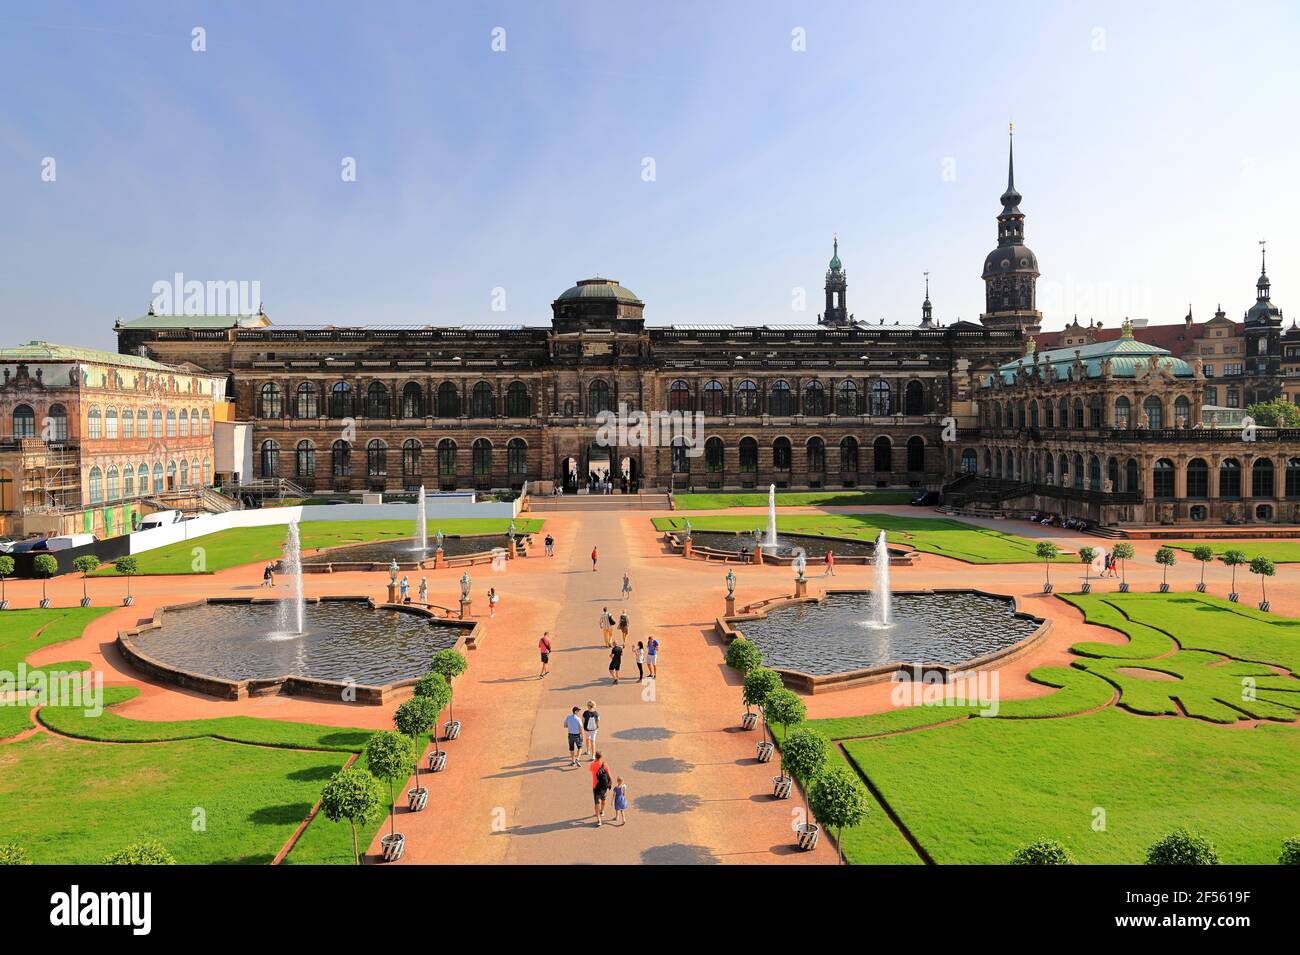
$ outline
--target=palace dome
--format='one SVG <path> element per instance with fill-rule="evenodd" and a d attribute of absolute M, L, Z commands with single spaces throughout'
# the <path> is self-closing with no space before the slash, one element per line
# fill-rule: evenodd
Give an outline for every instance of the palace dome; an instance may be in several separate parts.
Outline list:
<path fill-rule="evenodd" d="M 615 280 L 597 277 L 581 281 L 558 296 L 556 302 L 572 301 L 613 300 L 634 304 L 644 304 L 631 290 L 622 286 Z"/>

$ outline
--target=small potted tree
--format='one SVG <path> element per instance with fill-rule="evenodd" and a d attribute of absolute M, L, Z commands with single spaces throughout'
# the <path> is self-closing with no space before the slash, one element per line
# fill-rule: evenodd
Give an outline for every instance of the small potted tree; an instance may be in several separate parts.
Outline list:
<path fill-rule="evenodd" d="M 760 666 L 747 673 L 743 687 L 743 698 L 747 707 L 754 706 L 761 710 L 769 693 L 784 687 L 779 675 L 774 671 Z M 770 762 L 774 752 L 774 745 L 767 739 L 767 731 L 765 726 L 764 737 L 756 746 L 758 762 Z"/>
<path fill-rule="evenodd" d="M 1283 840 L 1282 851 L 1278 859 L 1278 864 L 1285 865 L 1300 865 L 1300 836 L 1292 836 Z M 3 864 L 3 847 L 0 847 L 0 864 Z"/>
<path fill-rule="evenodd" d="M 1200 579 L 1197 586 L 1198 593 L 1205 593 L 1207 588 L 1205 582 L 1204 577 L 1206 565 L 1214 560 L 1215 556 L 1213 548 L 1208 545 L 1197 545 L 1192 552 L 1193 558 L 1201 564 Z"/>
<path fill-rule="evenodd" d="M 5 595 L 5 581 L 14 574 L 15 566 L 14 558 L 8 555 L 0 555 L 0 611 L 7 610 L 9 606 L 7 598 Z"/>
<path fill-rule="evenodd" d="M 15 843 L 2 843 L 0 847 L 0 866 L 31 865 L 27 849 L 22 845 Z"/>
<path fill-rule="evenodd" d="M 1089 594 L 1091 589 L 1090 582 L 1090 577 L 1093 563 L 1097 556 L 1097 550 L 1090 546 L 1085 546 L 1078 551 L 1079 558 L 1084 567 L 1085 575 L 1085 579 L 1082 588 L 1082 594 Z"/>
<path fill-rule="evenodd" d="M 357 835 L 357 828 L 379 815 L 382 803 L 382 791 L 378 780 L 365 769 L 354 766 L 341 770 L 332 777 L 322 791 L 320 799 L 321 810 L 331 822 L 347 821 L 351 828 L 355 864 L 361 864 Z"/>
<path fill-rule="evenodd" d="M 49 608 L 50 604 L 46 588 L 46 582 L 58 572 L 58 564 L 56 558 L 49 554 L 40 554 L 33 560 L 33 569 L 40 577 L 42 581 L 42 596 L 39 606 L 43 609 Z"/>
<path fill-rule="evenodd" d="M 103 861 L 103 865 L 176 865 L 175 859 L 161 843 L 155 840 L 145 840 L 128 845 L 108 855 Z"/>
<path fill-rule="evenodd" d="M 1232 568 L 1232 578 L 1228 597 L 1229 601 L 1234 603 L 1238 602 L 1239 596 L 1236 591 L 1235 584 L 1236 567 L 1249 563 L 1246 554 L 1238 549 L 1228 549 L 1223 555 L 1221 559 L 1224 564 Z"/>
<path fill-rule="evenodd" d="M 415 752 L 415 783 L 413 788 L 408 791 L 408 812 L 420 812 L 427 806 L 428 790 L 420 785 L 420 767 L 419 758 L 430 733 L 436 724 L 439 713 L 434 702 L 427 697 L 413 696 L 398 707 L 394 715 L 394 722 L 397 730 L 411 739 L 417 748 Z"/>
<path fill-rule="evenodd" d="M 420 678 L 414 688 L 414 695 L 428 699 L 437 715 L 449 705 L 451 698 L 451 688 L 442 674 L 431 672 Z M 447 756 L 439 747 L 439 735 L 436 731 L 432 734 L 436 750 L 429 755 L 428 766 L 429 770 L 434 773 L 440 772 L 445 768 Z"/>
<path fill-rule="evenodd" d="M 1119 592 L 1124 593 L 1129 593 L 1129 586 L 1126 579 L 1126 561 L 1134 557 L 1135 553 L 1133 545 L 1127 542 L 1117 542 L 1112 549 L 1112 558 L 1120 562 L 1121 580 Z"/>
<path fill-rule="evenodd" d="M 444 738 L 450 741 L 458 738 L 461 731 L 461 723 L 454 718 L 454 711 L 452 683 L 454 679 L 465 672 L 468 665 L 465 656 L 455 649 L 449 648 L 436 652 L 431 663 L 432 672 L 441 674 L 447 682 L 449 689 L 448 703 L 449 719 L 444 726 Z"/>
<path fill-rule="evenodd" d="M 817 819 L 825 825 L 835 828 L 839 862 L 843 865 L 842 830 L 857 825 L 869 813 L 870 803 L 867 791 L 852 770 L 842 764 L 827 767 L 812 783 L 809 794 L 809 801 Z"/>
<path fill-rule="evenodd" d="M 806 794 L 811 783 L 824 771 L 828 756 L 828 744 L 826 738 L 807 727 L 799 727 L 784 736 L 781 747 L 781 763 L 783 772 L 801 781 Z M 798 848 L 807 852 L 815 849 L 820 837 L 820 827 L 813 822 L 811 810 L 805 798 L 805 820 L 796 828 Z"/>
<path fill-rule="evenodd" d="M 123 601 L 123 606 L 131 606 L 133 602 L 133 597 L 130 592 L 130 581 L 132 576 L 138 573 L 139 567 L 138 557 L 128 555 L 117 558 L 114 562 L 114 568 L 117 573 L 125 577 L 127 582 L 127 591 Z"/>
<path fill-rule="evenodd" d="M 780 726 L 782 740 L 788 735 L 789 728 L 803 721 L 806 715 L 806 708 L 801 698 L 789 689 L 782 687 L 767 694 L 763 706 L 765 724 Z M 773 778 L 773 797 L 781 799 L 789 798 L 793 788 L 794 778 L 785 772 L 784 761 L 782 761 L 781 773 Z"/>
<path fill-rule="evenodd" d="M 1069 865 L 1074 864 L 1074 860 L 1070 853 L 1060 843 L 1053 840 L 1040 840 L 1021 847 L 1011 856 L 1010 865 Z"/>
<path fill-rule="evenodd" d="M 87 580 L 89 573 L 94 572 L 100 565 L 100 559 L 94 555 L 83 555 L 75 558 L 73 562 L 74 569 L 82 575 L 83 585 L 83 595 L 79 605 L 84 608 L 90 605 L 87 589 Z"/>
<path fill-rule="evenodd" d="M 1275 566 L 1273 561 L 1267 557 L 1260 555 L 1251 560 L 1249 567 L 1250 572 L 1259 576 L 1261 583 L 1261 600 L 1258 605 L 1261 611 L 1268 612 L 1270 607 L 1265 588 L 1265 578 L 1275 576 Z"/>
<path fill-rule="evenodd" d="M 1163 546 L 1156 551 L 1155 558 L 1156 563 L 1162 566 L 1162 580 L 1159 590 L 1160 593 L 1169 593 L 1169 586 L 1167 582 L 1167 572 L 1169 567 L 1175 565 L 1177 561 L 1176 551 L 1171 547 Z"/>
<path fill-rule="evenodd" d="M 737 637 L 727 646 L 726 663 L 745 677 L 753 670 L 762 666 L 762 653 L 752 642 L 742 637 Z M 752 730 L 757 726 L 758 715 L 750 709 L 750 705 L 746 701 L 746 708 L 742 718 L 742 730 Z"/>
<path fill-rule="evenodd" d="M 1059 548 L 1052 541 L 1040 541 L 1036 547 L 1036 555 L 1045 562 L 1046 580 L 1043 589 L 1043 593 L 1050 594 L 1053 588 L 1050 578 L 1050 563 L 1059 556 Z"/>
<path fill-rule="evenodd" d="M 1149 847 L 1145 861 L 1146 865 L 1216 865 L 1221 862 L 1214 846 L 1206 839 L 1179 826 Z"/>
<path fill-rule="evenodd" d="M 411 738 L 394 731 L 381 731 L 372 735 L 365 745 L 364 757 L 371 774 L 380 780 L 388 782 L 390 787 L 390 834 L 381 839 L 382 858 L 386 862 L 399 860 L 404 852 L 404 835 L 395 832 L 395 783 L 400 779 L 404 780 L 410 773 L 414 756 Z"/>

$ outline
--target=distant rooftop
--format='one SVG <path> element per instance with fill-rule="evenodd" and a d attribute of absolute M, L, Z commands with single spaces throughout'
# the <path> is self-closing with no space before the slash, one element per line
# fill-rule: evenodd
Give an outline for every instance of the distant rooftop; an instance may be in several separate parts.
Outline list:
<path fill-rule="evenodd" d="M 23 345 L 0 349 L 0 363 L 17 362 L 81 362 L 112 365 L 164 371 L 176 371 L 176 367 L 133 355 L 110 352 L 77 346 L 69 346 L 34 340 Z"/>
<path fill-rule="evenodd" d="M 151 313 L 132 320 L 118 322 L 118 328 L 147 329 L 198 329 L 217 330 L 235 328 L 252 328 L 265 327 L 271 324 L 270 319 L 264 314 L 225 316 L 183 315 L 159 315 Z"/>
<path fill-rule="evenodd" d="M 1017 372 L 1022 368 L 1030 370 L 1036 367 L 1042 376 L 1054 375 L 1057 380 L 1067 379 L 1076 359 L 1080 361 L 1088 378 L 1102 377 L 1104 363 L 1109 362 L 1111 376 L 1122 378 L 1137 378 L 1138 369 L 1148 367 L 1154 357 L 1158 368 L 1168 368 L 1175 377 L 1193 377 L 1195 372 L 1187 362 L 1170 354 L 1168 350 L 1133 338 L 1131 326 L 1127 326 L 1117 339 L 1030 353 L 998 368 L 1004 382 L 1013 384 Z"/>

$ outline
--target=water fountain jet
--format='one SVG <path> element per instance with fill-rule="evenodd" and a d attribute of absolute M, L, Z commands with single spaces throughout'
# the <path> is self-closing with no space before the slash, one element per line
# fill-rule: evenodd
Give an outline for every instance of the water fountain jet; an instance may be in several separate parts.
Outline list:
<path fill-rule="evenodd" d="M 421 560 L 428 555 L 427 518 L 425 488 L 422 484 L 419 489 L 416 505 L 416 535 L 418 548 Z"/>
<path fill-rule="evenodd" d="M 295 521 L 288 524 L 283 554 L 280 562 L 281 572 L 285 576 L 290 596 L 281 603 L 279 610 L 279 635 L 283 637 L 303 635 L 305 627 L 305 605 L 299 524 Z"/>

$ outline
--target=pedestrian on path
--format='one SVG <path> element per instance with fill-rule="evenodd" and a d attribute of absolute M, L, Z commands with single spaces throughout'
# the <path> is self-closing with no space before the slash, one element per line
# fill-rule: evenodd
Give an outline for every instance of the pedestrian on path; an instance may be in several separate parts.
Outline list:
<path fill-rule="evenodd" d="M 629 599 L 632 591 L 629 573 L 625 571 L 622 584 L 622 598 L 625 600 Z"/>
<path fill-rule="evenodd" d="M 628 806 L 627 795 L 628 788 L 623 778 L 619 776 L 613 789 L 614 799 L 614 808 L 616 812 L 616 820 L 621 826 L 626 824 L 626 811 Z"/>
<path fill-rule="evenodd" d="M 409 577 L 403 576 L 400 582 L 400 599 L 403 604 L 409 603 Z"/>
<path fill-rule="evenodd" d="M 596 827 L 603 826 L 603 816 L 606 798 L 611 787 L 611 779 L 601 752 L 596 751 L 590 767 L 591 771 L 594 806 L 594 813 L 596 817 Z"/>
<path fill-rule="evenodd" d="M 554 557 L 554 538 L 549 532 L 545 538 L 544 542 L 545 546 L 545 555 L 549 557 Z"/>
<path fill-rule="evenodd" d="M 609 671 L 613 681 L 613 684 L 617 685 L 619 681 L 623 648 L 620 644 L 614 643 L 611 648 Z"/>
<path fill-rule="evenodd" d="M 618 627 L 621 634 L 621 642 L 623 647 L 626 647 L 629 635 L 629 618 L 626 610 L 623 610 L 620 614 L 618 622 Z"/>
<path fill-rule="evenodd" d="M 659 642 L 657 638 L 651 636 L 647 649 L 646 661 L 650 678 L 657 679 L 657 662 L 659 647 Z"/>
<path fill-rule="evenodd" d="M 488 594 L 489 614 L 490 617 L 494 618 L 495 614 L 495 609 L 499 601 L 499 596 L 494 588 L 489 588 Z"/>
<path fill-rule="evenodd" d="M 591 555 L 592 567 L 594 573 L 597 569 L 598 554 L 597 549 L 594 545 Z"/>
<path fill-rule="evenodd" d="M 833 551 L 828 549 L 825 555 L 825 563 L 826 569 L 824 575 L 835 576 L 834 561 Z"/>
<path fill-rule="evenodd" d="M 552 644 L 547 630 L 542 636 L 539 641 L 538 645 L 541 661 L 541 669 L 539 675 L 539 679 L 544 678 L 548 673 L 550 668 L 549 659 L 552 648 Z"/>
<path fill-rule="evenodd" d="M 571 713 L 563 720 L 567 733 L 568 751 L 570 759 L 570 765 L 575 767 L 580 765 L 580 761 L 582 749 L 582 724 L 579 714 L 580 710 L 579 706 L 573 706 Z"/>
<path fill-rule="evenodd" d="M 419 603 L 428 605 L 428 585 L 426 577 L 421 577 L 418 591 L 419 595 Z"/>
<path fill-rule="evenodd" d="M 600 615 L 599 625 L 604 643 L 607 648 L 611 646 L 613 641 L 612 637 L 612 633 L 615 622 L 607 607 L 603 607 Z"/>
<path fill-rule="evenodd" d="M 586 704 L 587 709 L 582 712 L 582 727 L 584 735 L 584 753 L 599 755 L 595 750 L 596 742 L 600 721 L 600 713 L 596 710 L 594 701 L 589 700 Z"/>
<path fill-rule="evenodd" d="M 262 587 L 273 587 L 273 562 L 269 562 L 264 569 Z"/>
<path fill-rule="evenodd" d="M 638 640 L 635 650 L 635 659 L 638 670 L 638 675 L 637 682 L 640 683 L 644 680 L 645 671 L 646 652 L 644 642 Z"/>

